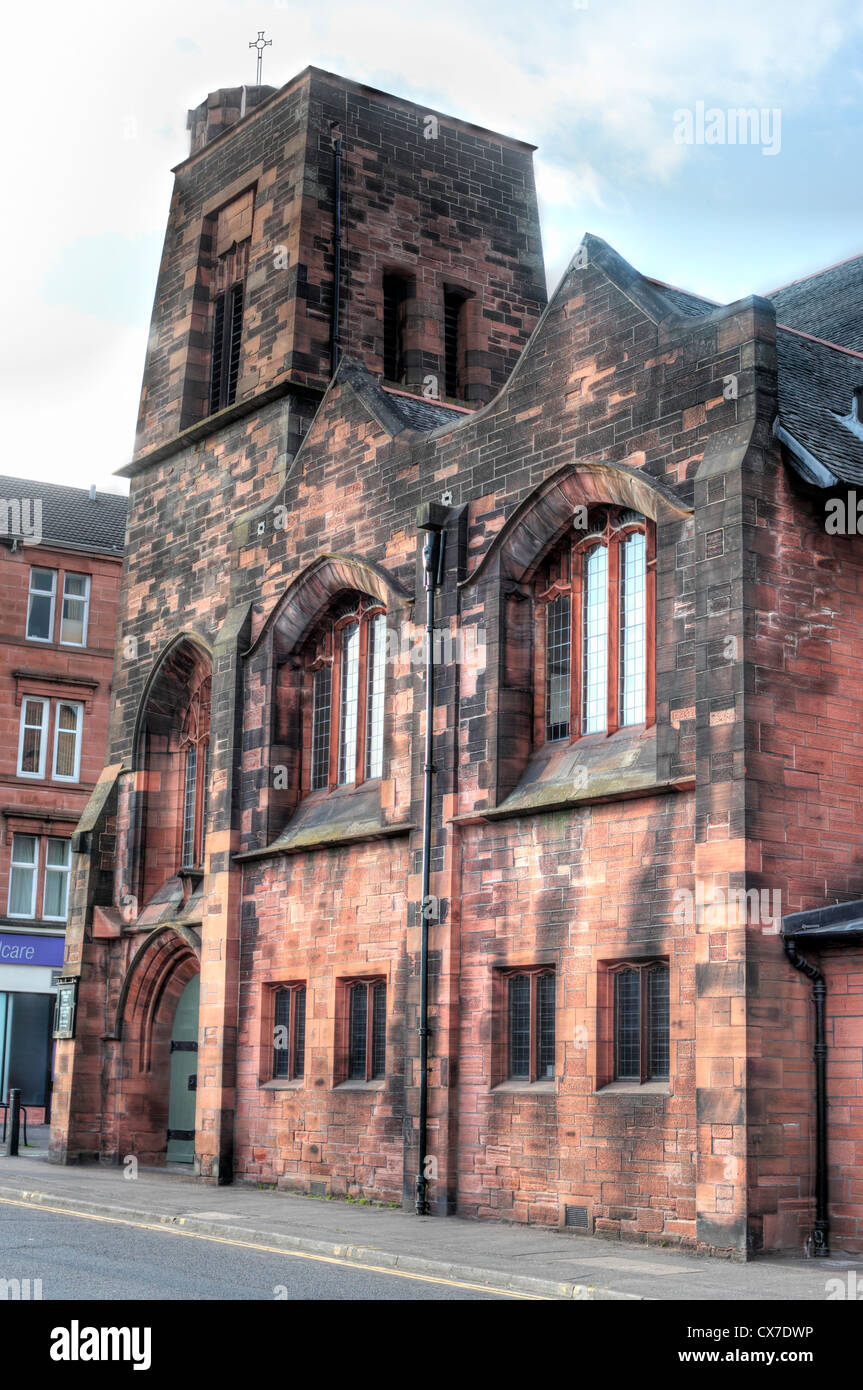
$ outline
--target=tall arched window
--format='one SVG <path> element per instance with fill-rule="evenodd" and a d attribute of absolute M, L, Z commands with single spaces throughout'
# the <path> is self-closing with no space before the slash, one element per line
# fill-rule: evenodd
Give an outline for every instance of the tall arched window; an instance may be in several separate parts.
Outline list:
<path fill-rule="evenodd" d="M 654 701 L 652 636 L 654 541 L 653 527 L 639 512 L 612 506 L 591 509 L 584 529 L 573 528 L 542 565 L 536 580 L 537 619 L 537 742 L 567 740 L 653 722 Z"/>
<path fill-rule="evenodd" d="M 344 596 L 333 608 L 314 634 L 309 647 L 310 679 L 307 684 L 307 750 L 303 783 L 306 790 L 315 791 L 339 785 L 348 785 L 380 777 L 383 771 L 383 741 L 387 635 L 385 613 L 379 602 L 360 594 Z"/>
<path fill-rule="evenodd" d="M 182 827 L 181 866 L 185 868 L 202 866 L 208 794 L 211 682 L 208 677 L 199 687 L 191 699 L 184 718 L 180 739 L 180 755 L 182 762 Z"/>

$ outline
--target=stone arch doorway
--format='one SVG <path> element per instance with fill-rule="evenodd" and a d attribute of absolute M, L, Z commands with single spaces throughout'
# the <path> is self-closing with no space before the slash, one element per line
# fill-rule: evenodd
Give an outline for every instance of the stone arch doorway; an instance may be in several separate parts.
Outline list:
<path fill-rule="evenodd" d="M 144 940 L 130 963 L 118 1004 L 116 1034 L 121 1046 L 120 1114 L 118 1118 L 118 1138 L 122 1157 L 133 1155 L 143 1165 L 164 1164 L 166 1160 L 191 1162 L 194 1155 L 195 1092 L 188 1090 L 189 1077 L 197 1073 L 197 1050 L 187 1046 L 172 1047 L 172 1043 L 197 1043 L 198 987 L 200 974 L 199 941 L 191 928 L 163 924 Z M 171 1123 L 172 1077 L 177 1088 L 185 1065 L 186 1104 L 178 1109 L 183 1122 Z M 193 1135 L 172 1141 L 168 1131 L 173 1128 Z"/>

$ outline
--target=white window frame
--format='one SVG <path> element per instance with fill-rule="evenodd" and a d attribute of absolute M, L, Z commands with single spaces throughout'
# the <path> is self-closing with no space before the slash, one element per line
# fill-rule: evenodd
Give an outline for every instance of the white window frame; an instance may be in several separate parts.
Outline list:
<path fill-rule="evenodd" d="M 78 571 L 63 571 L 63 587 L 60 608 L 60 632 L 59 636 L 60 644 L 76 647 L 86 647 L 88 634 L 89 608 L 91 589 L 91 575 Z M 83 602 L 84 608 L 82 638 L 81 642 L 73 642 L 63 638 L 64 607 L 67 596 L 73 601 Z M 85 578 L 85 590 L 83 595 L 66 595 L 66 585 L 69 578 Z"/>
<path fill-rule="evenodd" d="M 36 904 L 41 852 L 41 837 L 23 833 L 19 835 L 13 834 L 10 858 L 10 867 L 7 900 L 7 917 L 17 920 L 35 920 L 36 914 Z M 33 875 L 30 912 L 25 914 L 12 912 L 11 907 L 13 880 L 13 872 L 15 868 L 31 870 Z M 35 857 L 33 863 L 16 863 L 14 858 L 15 838 L 26 838 L 35 840 Z"/>
<path fill-rule="evenodd" d="M 16 775 L 31 780 L 45 780 L 46 753 L 48 738 L 48 719 L 50 702 L 47 698 L 36 696 L 29 696 L 25 694 L 22 698 L 19 734 L 17 769 Z M 42 708 L 42 717 L 40 731 L 40 754 L 38 771 L 32 772 L 23 770 L 23 759 L 26 713 L 28 704 L 40 704 Z"/>
<path fill-rule="evenodd" d="M 54 702 L 54 736 L 52 766 L 52 779 L 64 782 L 70 783 L 79 781 L 83 727 L 83 719 L 84 707 L 82 703 L 63 699 Z M 59 715 L 62 706 L 67 706 L 76 710 L 75 747 L 75 766 L 73 775 L 64 775 L 57 772 L 57 761 L 59 745 L 60 726 Z"/>
<path fill-rule="evenodd" d="M 25 640 L 30 641 L 48 643 L 53 643 L 56 617 L 56 600 L 58 571 L 48 566 L 31 565 L 28 586 L 28 599 L 25 629 Z M 47 594 L 46 590 L 33 589 L 33 574 L 36 569 L 51 573 L 52 577 L 51 602 L 49 629 L 49 637 L 31 636 L 29 632 L 30 620 L 31 600 L 34 594 L 43 597 Z"/>
<path fill-rule="evenodd" d="M 42 915 L 42 921 L 61 922 L 67 922 L 71 879 L 71 841 L 60 837 L 45 837 L 45 860 L 43 870 Z M 48 879 L 48 874 L 65 874 L 65 895 L 64 902 L 65 910 L 62 916 L 55 916 L 49 915 L 46 909 L 46 902 Z M 67 850 L 67 863 L 65 867 L 48 864 L 48 847 L 52 840 L 65 845 Z"/>

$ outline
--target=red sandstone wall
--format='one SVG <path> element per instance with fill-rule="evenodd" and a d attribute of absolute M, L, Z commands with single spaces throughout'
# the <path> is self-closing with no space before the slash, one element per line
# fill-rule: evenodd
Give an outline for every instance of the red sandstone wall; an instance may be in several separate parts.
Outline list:
<path fill-rule="evenodd" d="M 752 834 L 760 856 L 758 882 L 780 895 L 782 914 L 863 897 L 863 712 L 859 671 L 863 640 L 863 569 L 852 539 L 825 533 L 821 504 L 814 502 L 779 469 L 764 483 L 753 544 L 759 561 L 753 651 L 756 685 L 749 706 L 747 766 L 752 786 Z M 814 1020 L 810 983 L 786 962 L 775 936 L 760 934 L 755 928 L 758 967 L 749 1015 L 753 1046 L 749 1077 L 757 1138 L 750 1171 L 755 1216 L 762 1216 L 765 1248 L 800 1248 L 812 1225 L 814 1159 Z M 833 1244 L 857 1252 L 861 1245 L 861 1099 L 860 950 L 830 951 L 821 958 L 827 981 L 830 1214 Z"/>
<path fill-rule="evenodd" d="M 246 869 L 244 880 L 236 1138 L 237 1173 L 244 1178 L 278 1182 L 282 1186 L 402 1201 L 406 978 L 408 964 L 405 952 L 407 853 L 403 843 L 317 851 Z M 387 1081 L 343 1082 L 335 1044 L 345 1015 L 340 980 L 372 974 L 387 981 Z M 306 984 L 305 1076 L 302 1083 L 260 1083 L 271 1063 L 272 1028 L 262 996 L 267 986 L 288 981 Z"/>
<path fill-rule="evenodd" d="M 694 955 L 691 928 L 675 920 L 675 887 L 691 887 L 692 800 L 684 796 L 646 800 L 509 822 L 497 828 L 465 828 L 462 846 L 462 1008 L 459 1120 L 459 1208 L 465 1215 L 564 1224 L 566 1205 L 586 1207 L 591 1228 L 619 1238 L 695 1244 L 695 1224 Z M 604 963 L 647 955 L 667 957 L 671 972 L 671 1079 L 668 1086 L 607 1088 L 601 1047 L 608 1033 L 597 982 Z M 554 964 L 557 978 L 557 1073 L 554 1085 L 494 1084 L 492 977 L 502 966 Z"/>

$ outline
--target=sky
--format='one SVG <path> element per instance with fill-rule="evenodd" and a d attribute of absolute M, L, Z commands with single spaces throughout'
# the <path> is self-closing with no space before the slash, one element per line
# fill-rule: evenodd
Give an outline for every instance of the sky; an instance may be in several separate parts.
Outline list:
<path fill-rule="evenodd" d="M 586 230 L 603 237 L 642 272 L 723 302 L 769 290 L 863 250 L 860 148 L 863 131 L 863 0 L 644 0 L 494 0 L 366 0 L 345 4 L 332 0 L 152 0 L 125 7 L 102 0 L 47 0 L 37 8 L 4 10 L 6 212 L 0 219 L 0 254 L 6 267 L 0 371 L 3 452 L 0 473 L 122 492 L 127 484 L 113 475 L 131 456 L 149 321 L 173 179 L 170 169 L 188 155 L 187 111 L 214 89 L 255 81 L 255 53 L 247 46 L 262 28 L 272 41 L 264 56 L 263 81 L 279 87 L 310 63 L 533 144 L 549 289 L 553 289 Z M 739 108 L 753 109 L 758 119 L 732 144 Z"/>

